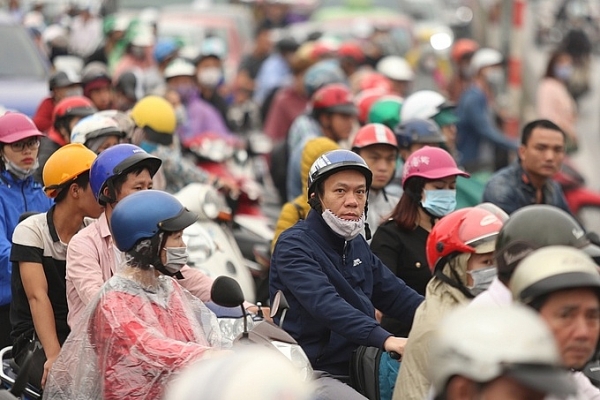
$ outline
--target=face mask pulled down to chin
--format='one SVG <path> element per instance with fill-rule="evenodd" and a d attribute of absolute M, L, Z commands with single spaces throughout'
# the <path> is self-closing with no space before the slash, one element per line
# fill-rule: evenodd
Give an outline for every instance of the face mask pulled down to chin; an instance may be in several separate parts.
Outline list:
<path fill-rule="evenodd" d="M 355 238 L 363 231 L 365 223 L 365 218 L 364 213 L 359 219 L 355 221 L 351 220 L 347 220 L 337 217 L 331 210 L 327 209 L 321 214 L 324 220 L 331 229 L 337 234 L 342 237 L 347 241 L 351 240 Z"/>

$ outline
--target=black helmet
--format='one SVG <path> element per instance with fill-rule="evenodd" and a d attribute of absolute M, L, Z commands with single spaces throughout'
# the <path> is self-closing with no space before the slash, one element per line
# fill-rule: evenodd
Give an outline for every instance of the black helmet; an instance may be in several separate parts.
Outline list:
<path fill-rule="evenodd" d="M 61 88 L 70 86 L 80 84 L 80 80 L 77 75 L 69 71 L 69 73 L 62 71 L 57 71 L 50 76 L 49 83 L 49 89 L 53 90 L 56 88 Z"/>
<path fill-rule="evenodd" d="M 414 118 L 401 123 L 394 128 L 394 132 L 397 138 L 398 144 L 400 148 L 409 148 L 413 143 L 436 144 L 445 144 L 446 140 L 437 124 L 431 120 Z"/>
<path fill-rule="evenodd" d="M 498 236 L 494 256 L 499 278 L 505 283 L 509 281 L 515 268 L 522 259 L 534 250 L 544 247 L 555 245 L 560 245 L 574 247 L 582 250 L 592 257 L 600 257 L 600 248 L 589 241 L 584 230 L 576 220 L 568 213 L 556 207 L 547 205 L 530 205 L 522 208 L 513 213 L 503 226 Z"/>
<path fill-rule="evenodd" d="M 137 101 L 138 97 L 136 93 L 136 89 L 138 88 L 138 79 L 133 71 L 126 71 L 121 74 L 117 80 L 115 87 L 116 90 L 122 93 L 128 98 L 132 100 Z"/>

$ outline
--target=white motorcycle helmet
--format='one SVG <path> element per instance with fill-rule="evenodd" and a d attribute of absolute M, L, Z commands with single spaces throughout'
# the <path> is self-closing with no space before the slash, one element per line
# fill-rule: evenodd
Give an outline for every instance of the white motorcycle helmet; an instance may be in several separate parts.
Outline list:
<path fill-rule="evenodd" d="M 386 56 L 379 61 L 376 66 L 376 70 L 388 78 L 392 80 L 399 81 L 412 81 L 414 78 L 414 72 L 411 67 L 407 60 L 402 57 L 396 56 Z"/>
<path fill-rule="evenodd" d="M 486 383 L 502 376 L 509 376 L 525 386 L 546 393 L 550 393 L 561 397 L 575 392 L 575 384 L 569 373 L 561 367 L 561 359 L 553 336 L 548 327 L 534 311 L 518 304 L 496 307 L 477 306 L 473 307 L 459 307 L 446 316 L 438 326 L 431 340 L 430 365 L 430 377 L 437 396 L 444 393 L 451 378 L 458 375 L 479 383 Z"/>
<path fill-rule="evenodd" d="M 531 305 L 538 297 L 562 290 L 581 288 L 589 288 L 596 289 L 600 293 L 600 275 L 592 258 L 581 250 L 567 246 L 548 246 L 535 251 L 530 254 L 521 261 L 515 271 L 510 281 L 510 288 L 514 299 L 524 304 Z"/>
<path fill-rule="evenodd" d="M 476 75 L 481 69 L 490 66 L 500 65 L 503 61 L 503 55 L 498 51 L 494 49 L 488 48 L 481 48 L 475 52 L 471 60 L 469 68 L 472 75 Z"/>
<path fill-rule="evenodd" d="M 102 143 L 104 141 L 99 141 L 95 139 L 103 138 L 111 136 L 115 136 L 121 139 L 125 137 L 125 133 L 119 125 L 114 119 L 107 116 L 93 114 L 80 120 L 73 128 L 71 132 L 71 143 L 80 143 L 95 152 Z"/>
<path fill-rule="evenodd" d="M 194 77 L 196 74 L 196 70 L 195 66 L 191 63 L 181 58 L 177 58 L 170 63 L 168 65 L 165 69 L 164 74 L 164 78 L 167 80 L 174 77 L 181 76 L 189 76 Z"/>
<path fill-rule="evenodd" d="M 277 351 L 255 344 L 240 346 L 234 353 L 210 355 L 186 368 L 177 379 L 174 379 L 167 389 L 165 399 L 194 400 L 225 400 L 234 399 L 257 400 L 307 400 L 315 398 L 315 385 L 309 380 L 305 380 L 296 366 L 283 355 Z M 264 372 L 269 370 L 268 379 L 264 379 Z"/>
<path fill-rule="evenodd" d="M 401 122 L 413 119 L 431 119 L 441 111 L 444 109 L 452 106 L 443 95 L 435 91 L 429 90 L 421 90 L 410 95 L 405 99 L 401 110 L 400 119 Z"/>

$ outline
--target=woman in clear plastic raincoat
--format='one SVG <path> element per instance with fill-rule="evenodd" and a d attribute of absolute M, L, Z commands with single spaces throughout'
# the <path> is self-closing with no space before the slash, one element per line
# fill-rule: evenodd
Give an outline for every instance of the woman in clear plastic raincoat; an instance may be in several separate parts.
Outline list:
<path fill-rule="evenodd" d="M 150 190 L 135 193 L 120 202 L 113 211 L 111 226 L 114 240 L 118 248 L 126 253 L 124 264 L 117 274 L 107 281 L 97 299 L 88 306 L 79 326 L 74 327 L 51 371 L 44 393 L 44 399 L 160 399 L 168 381 L 184 367 L 195 360 L 212 356 L 228 344 L 221 337 L 216 318 L 201 301 L 182 288 L 173 277 L 181 276 L 179 271 L 187 260 L 187 250 L 181 237 L 183 229 L 195 222 L 197 216 L 184 208 L 174 197 L 164 192 Z"/>

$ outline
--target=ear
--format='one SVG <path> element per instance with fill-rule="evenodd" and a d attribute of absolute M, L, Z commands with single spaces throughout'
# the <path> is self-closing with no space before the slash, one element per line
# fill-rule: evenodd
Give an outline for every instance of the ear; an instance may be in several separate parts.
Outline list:
<path fill-rule="evenodd" d="M 447 399 L 472 399 L 476 397 L 478 391 L 476 383 L 472 381 L 467 378 L 460 376 L 453 376 L 448 382 L 446 389 Z"/>
<path fill-rule="evenodd" d="M 82 189 L 78 184 L 74 183 L 71 183 L 68 189 L 69 191 L 69 196 L 74 197 L 72 198 L 77 199 L 80 197 L 80 193 Z"/>
<path fill-rule="evenodd" d="M 523 160 L 526 150 L 526 146 L 522 144 L 521 144 L 518 149 L 518 155 L 520 160 Z"/>

